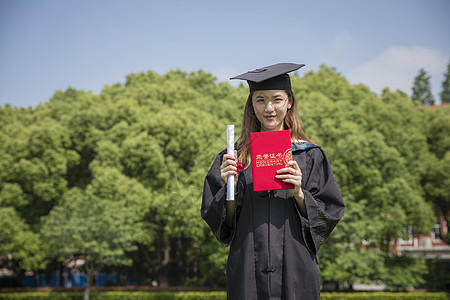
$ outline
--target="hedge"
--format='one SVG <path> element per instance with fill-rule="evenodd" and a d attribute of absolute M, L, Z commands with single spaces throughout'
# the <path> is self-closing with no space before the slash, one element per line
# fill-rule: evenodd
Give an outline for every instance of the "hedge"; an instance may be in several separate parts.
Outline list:
<path fill-rule="evenodd" d="M 123 299 L 128 300 L 215 300 L 226 300 L 226 292 L 171 292 L 132 291 L 128 292 L 118 291 L 93 291 L 91 294 L 91 300 L 119 300 Z M 450 294 L 441 292 L 439 293 L 414 293 L 376 292 L 370 293 L 366 292 L 362 293 L 321 293 L 321 300 L 345 300 L 349 299 L 356 300 L 411 300 L 450 300 Z M 0 299 L 9 300 L 20 300 L 24 299 L 29 300 L 79 300 L 83 299 L 83 292 L 26 292 L 4 293 L 0 293 Z"/>
<path fill-rule="evenodd" d="M 437 293 L 407 293 L 385 292 L 355 292 L 353 293 L 321 293 L 321 300 L 345 300 L 349 299 L 356 300 L 412 300 L 450 300 L 449 294 L 443 292 Z"/>

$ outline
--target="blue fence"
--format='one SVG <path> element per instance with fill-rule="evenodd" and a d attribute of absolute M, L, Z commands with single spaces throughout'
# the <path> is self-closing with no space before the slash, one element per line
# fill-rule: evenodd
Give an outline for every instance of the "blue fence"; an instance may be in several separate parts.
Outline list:
<path fill-rule="evenodd" d="M 64 272 L 61 277 L 58 273 L 51 276 L 50 285 L 52 287 L 85 287 L 86 283 L 86 279 L 84 274 L 72 274 L 68 272 Z M 39 273 L 32 276 L 25 276 L 21 282 L 22 287 L 46 287 L 45 279 L 45 275 Z M 113 273 L 111 274 L 99 273 L 96 277 L 96 286 L 118 285 L 119 283 L 117 274 Z M 132 281 L 127 280 L 127 285 L 134 285 L 137 283 Z"/>

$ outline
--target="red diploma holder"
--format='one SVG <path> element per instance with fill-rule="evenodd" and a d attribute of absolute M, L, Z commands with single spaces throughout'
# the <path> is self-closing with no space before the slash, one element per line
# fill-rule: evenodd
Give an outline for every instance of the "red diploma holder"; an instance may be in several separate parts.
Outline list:
<path fill-rule="evenodd" d="M 292 152 L 290 130 L 282 130 L 280 131 L 258 132 L 250 132 L 250 141 L 251 159 L 253 182 L 253 190 L 256 191 L 275 190 L 286 189 L 292 189 L 295 187 L 291 184 L 287 183 L 275 178 L 277 170 L 284 168 L 287 162 L 292 160 Z"/>

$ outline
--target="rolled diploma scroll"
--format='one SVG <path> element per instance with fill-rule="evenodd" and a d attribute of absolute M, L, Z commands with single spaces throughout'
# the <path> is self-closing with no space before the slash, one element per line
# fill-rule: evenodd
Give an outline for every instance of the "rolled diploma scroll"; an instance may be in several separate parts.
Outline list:
<path fill-rule="evenodd" d="M 234 155 L 234 125 L 227 125 L 227 153 L 230 153 Z M 229 201 L 233 201 L 234 199 L 234 175 L 230 175 L 228 176 L 227 185 L 227 196 L 226 200 Z"/>

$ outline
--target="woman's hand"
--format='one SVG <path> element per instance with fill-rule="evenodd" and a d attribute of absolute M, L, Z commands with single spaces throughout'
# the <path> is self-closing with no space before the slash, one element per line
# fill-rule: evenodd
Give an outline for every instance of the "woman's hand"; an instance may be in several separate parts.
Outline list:
<path fill-rule="evenodd" d="M 228 180 L 228 176 L 231 175 L 237 176 L 238 174 L 237 164 L 236 162 L 237 152 L 235 149 L 234 154 L 224 154 L 223 159 L 223 161 L 220 167 L 220 175 L 226 184 Z M 234 180 L 235 188 L 237 184 L 237 180 Z"/>
<path fill-rule="evenodd" d="M 306 216 L 306 209 L 304 200 L 304 196 L 303 192 L 301 188 L 302 178 L 302 173 L 296 161 L 289 161 L 284 168 L 277 171 L 277 175 L 275 177 L 280 180 L 286 183 L 294 184 L 294 188 L 292 191 L 293 196 L 294 196 L 302 214 L 302 215 Z"/>
<path fill-rule="evenodd" d="M 229 174 L 235 176 L 234 184 L 236 190 L 237 183 L 237 179 L 238 171 L 236 159 L 237 155 L 237 151 L 235 149 L 234 154 L 224 154 L 222 163 L 220 167 L 220 172 L 221 176 L 225 183 L 227 183 Z M 226 201 L 226 221 L 227 226 L 232 226 L 232 220 L 235 213 L 236 201 L 234 200 Z"/>

